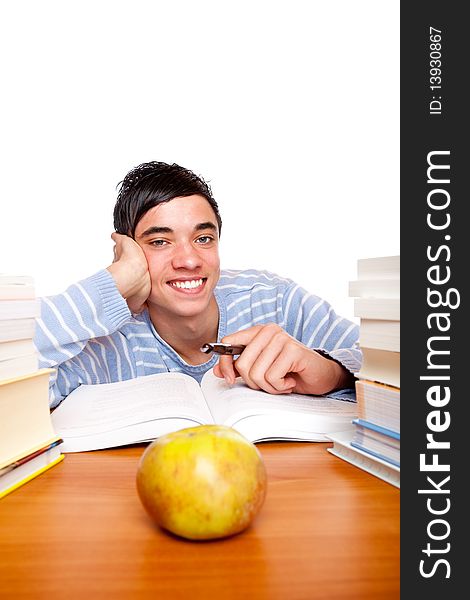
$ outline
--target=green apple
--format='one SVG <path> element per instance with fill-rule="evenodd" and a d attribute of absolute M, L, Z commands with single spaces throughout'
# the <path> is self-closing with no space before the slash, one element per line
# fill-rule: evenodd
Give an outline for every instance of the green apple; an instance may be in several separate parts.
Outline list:
<path fill-rule="evenodd" d="M 203 425 L 184 429 L 159 437 L 146 448 L 139 462 L 136 479 L 138 494 L 147 512 L 158 525 L 181 537 L 197 540 L 220 538 L 239 533 L 249 525 L 262 506 L 266 495 L 267 477 L 263 460 L 256 446 L 232 428 L 218 425 Z"/>

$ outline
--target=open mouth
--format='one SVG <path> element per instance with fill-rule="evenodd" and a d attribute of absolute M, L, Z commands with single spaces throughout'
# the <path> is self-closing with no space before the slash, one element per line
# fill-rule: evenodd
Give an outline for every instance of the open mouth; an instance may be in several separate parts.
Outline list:
<path fill-rule="evenodd" d="M 208 278 L 198 278 L 196 279 L 174 280 L 166 282 L 170 287 L 178 291 L 194 293 L 200 291 L 203 287 Z"/>

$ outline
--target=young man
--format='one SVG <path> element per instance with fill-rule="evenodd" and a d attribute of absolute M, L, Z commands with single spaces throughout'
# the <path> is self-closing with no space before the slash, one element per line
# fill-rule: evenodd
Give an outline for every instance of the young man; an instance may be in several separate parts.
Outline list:
<path fill-rule="evenodd" d="M 264 271 L 220 271 L 218 244 L 222 223 L 218 208 L 208 185 L 190 171 L 174 164 L 153 162 L 142 164 L 128 173 L 122 182 L 114 212 L 114 261 L 109 267 L 70 287 L 63 294 L 42 299 L 42 310 L 35 337 L 42 367 L 57 367 L 56 374 L 51 380 L 51 406 L 56 407 L 76 386 L 117 381 L 160 372 L 177 371 L 187 373 L 199 381 L 207 370 L 214 368 L 214 373 L 231 384 L 240 375 L 248 386 L 274 394 L 286 393 L 321 394 L 334 393 L 352 386 L 354 372 L 359 371 L 361 355 L 357 347 L 358 326 L 338 316 L 324 300 L 308 293 L 293 282 Z M 215 341 L 247 345 L 235 363 L 231 356 L 207 355 L 200 350 L 205 343 Z"/>

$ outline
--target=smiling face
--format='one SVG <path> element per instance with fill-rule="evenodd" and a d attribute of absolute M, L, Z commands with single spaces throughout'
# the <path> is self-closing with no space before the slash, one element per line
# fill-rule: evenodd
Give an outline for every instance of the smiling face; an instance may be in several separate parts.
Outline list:
<path fill-rule="evenodd" d="M 218 249 L 218 229 L 215 214 L 208 201 L 200 194 L 184 197 L 178 197 L 155 206 L 144 215 L 137 225 L 135 232 L 135 240 L 142 248 L 147 260 L 152 284 L 151 292 L 147 302 L 152 320 L 171 319 L 175 317 L 204 317 L 218 313 L 213 292 L 220 275 L 220 263 Z"/>

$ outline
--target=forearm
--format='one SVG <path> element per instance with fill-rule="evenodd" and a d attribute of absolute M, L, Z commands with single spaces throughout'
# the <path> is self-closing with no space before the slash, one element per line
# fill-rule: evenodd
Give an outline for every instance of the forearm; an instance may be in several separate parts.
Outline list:
<path fill-rule="evenodd" d="M 110 334 L 117 330 L 129 318 L 130 313 L 125 301 L 119 293 L 113 279 L 106 270 L 102 270 L 90 277 L 69 287 L 63 294 L 41 298 L 41 316 L 37 321 L 35 337 L 34 342 L 39 353 L 40 367 L 54 367 L 77 355 L 81 352 L 88 340 Z"/>

